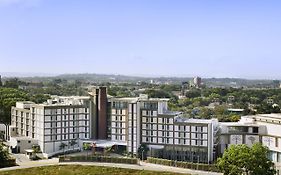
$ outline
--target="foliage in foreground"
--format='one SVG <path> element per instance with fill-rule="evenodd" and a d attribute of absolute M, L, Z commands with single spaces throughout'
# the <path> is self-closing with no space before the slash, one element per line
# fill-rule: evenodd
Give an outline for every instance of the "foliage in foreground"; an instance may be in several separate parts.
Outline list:
<path fill-rule="evenodd" d="M 14 166 L 16 165 L 15 160 L 11 158 L 7 149 L 4 145 L 4 144 L 0 142 L 0 168 Z"/>
<path fill-rule="evenodd" d="M 274 175 L 276 172 L 274 165 L 272 161 L 268 159 L 268 152 L 269 152 L 268 148 L 263 146 L 259 143 L 255 143 L 251 148 L 246 145 L 231 145 L 224 153 L 222 157 L 218 159 L 217 164 L 217 165 L 222 172 L 226 175 L 248 174 L 251 175 Z"/>
<path fill-rule="evenodd" d="M 153 171 L 137 170 L 127 169 L 115 168 L 107 167 L 89 166 L 73 165 L 67 166 L 55 166 L 41 167 L 25 169 L 9 171 L 4 172 L 0 172 L 0 175 L 52 175 L 80 175 L 84 174 L 89 175 L 141 175 L 177 175 L 176 173 L 158 172 Z"/>

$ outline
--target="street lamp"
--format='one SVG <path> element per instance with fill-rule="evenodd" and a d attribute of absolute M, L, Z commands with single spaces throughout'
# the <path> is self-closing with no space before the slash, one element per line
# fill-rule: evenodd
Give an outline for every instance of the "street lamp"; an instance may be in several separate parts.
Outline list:
<path fill-rule="evenodd" d="M 142 162 L 144 159 L 144 152 L 145 150 L 143 148 L 142 153 Z"/>
<path fill-rule="evenodd" d="M 199 167 L 199 160 L 200 156 L 198 154 L 197 159 L 197 171 Z"/>

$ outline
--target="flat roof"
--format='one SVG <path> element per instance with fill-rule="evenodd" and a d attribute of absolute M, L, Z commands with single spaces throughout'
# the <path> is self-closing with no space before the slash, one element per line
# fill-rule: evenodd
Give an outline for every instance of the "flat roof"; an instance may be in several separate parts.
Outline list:
<path fill-rule="evenodd" d="M 220 122 L 221 125 L 226 126 L 261 126 L 259 125 L 254 123 L 250 123 L 236 122 Z"/>
<path fill-rule="evenodd" d="M 260 117 L 264 118 L 277 119 L 281 119 L 281 113 L 276 113 L 272 114 L 261 114 L 253 115 L 243 116 L 241 117 L 251 118 L 255 118 Z"/>
<path fill-rule="evenodd" d="M 231 108 L 226 110 L 229 110 L 227 111 L 238 112 L 243 112 L 245 110 L 243 109 L 239 109 Z"/>
<path fill-rule="evenodd" d="M 175 118 L 175 122 L 182 123 L 180 122 L 185 123 L 198 123 L 209 124 L 214 122 L 218 122 L 218 120 L 216 119 L 201 119 L 187 118 L 181 117 L 179 116 Z"/>
<path fill-rule="evenodd" d="M 102 140 L 82 140 L 83 143 L 95 143 L 96 145 L 96 147 L 107 148 L 105 147 L 110 147 L 116 145 L 127 146 L 127 142 L 118 141 Z"/>

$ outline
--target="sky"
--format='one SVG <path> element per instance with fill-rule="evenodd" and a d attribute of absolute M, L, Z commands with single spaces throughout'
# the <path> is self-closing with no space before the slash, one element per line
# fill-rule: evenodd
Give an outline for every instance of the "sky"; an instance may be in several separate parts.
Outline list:
<path fill-rule="evenodd" d="M 214 77 L 255 78 L 281 79 L 281 0 L 275 0 L 0 0 L 0 72 L 43 73 L 51 74 L 74 73 L 93 73 L 116 74 L 148 76 L 191 76 Z"/>

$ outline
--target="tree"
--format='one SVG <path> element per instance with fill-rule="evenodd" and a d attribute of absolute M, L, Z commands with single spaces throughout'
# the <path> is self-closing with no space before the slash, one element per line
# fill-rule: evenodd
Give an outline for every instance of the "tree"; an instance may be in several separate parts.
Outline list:
<path fill-rule="evenodd" d="M 70 146 L 72 146 L 74 152 L 74 147 L 77 143 L 77 141 L 75 140 L 71 140 L 69 143 Z"/>
<path fill-rule="evenodd" d="M 21 83 L 18 79 L 19 78 L 12 78 L 10 79 L 9 79 L 6 81 L 4 86 L 8 88 L 11 88 L 18 89 L 18 88 Z"/>
<path fill-rule="evenodd" d="M 34 154 L 32 158 L 35 160 L 40 159 L 37 155 L 39 153 L 41 153 L 41 150 L 39 145 L 34 145 L 32 146 L 33 154 Z"/>
<path fill-rule="evenodd" d="M 10 125 L 11 119 L 11 107 L 15 105 L 17 101 L 24 101 L 28 99 L 28 95 L 24 92 L 20 90 L 11 88 L 6 88 L 0 87 L 0 123 L 3 123 L 6 127 L 6 133 L 8 133 L 8 125 Z"/>
<path fill-rule="evenodd" d="M 6 161 L 10 159 L 9 153 L 7 149 L 5 147 L 3 143 L 0 143 L 0 164 L 2 164 Z"/>
<path fill-rule="evenodd" d="M 88 153 L 89 151 L 92 147 L 90 143 L 84 143 L 83 146 L 83 150 L 85 150 L 87 154 L 87 158 L 88 157 Z"/>
<path fill-rule="evenodd" d="M 112 150 L 112 147 L 108 146 L 109 147 L 105 147 L 104 150 L 104 156 L 108 155 Z"/>
<path fill-rule="evenodd" d="M 64 156 L 65 154 L 65 149 L 67 146 L 68 145 L 62 142 L 61 143 L 59 147 L 60 150 L 63 150 Z"/>
<path fill-rule="evenodd" d="M 141 158 L 141 160 L 146 160 L 147 158 L 147 154 L 149 150 L 149 149 L 147 145 L 142 143 L 139 147 L 138 150 L 138 158 Z"/>
<path fill-rule="evenodd" d="M 256 175 L 274 175 L 276 172 L 274 165 L 268 158 L 267 156 L 269 151 L 267 147 L 262 146 L 260 143 L 255 143 L 251 148 L 246 145 L 231 145 L 224 153 L 222 157 L 218 159 L 217 164 L 218 168 L 226 175 L 235 175 L 239 174 Z"/>

